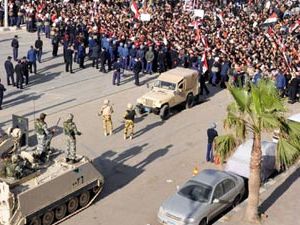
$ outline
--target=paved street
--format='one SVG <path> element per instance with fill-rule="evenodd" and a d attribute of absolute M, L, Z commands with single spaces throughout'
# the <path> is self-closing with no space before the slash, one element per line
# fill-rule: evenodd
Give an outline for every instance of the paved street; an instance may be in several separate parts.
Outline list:
<path fill-rule="evenodd" d="M 43 38 L 45 47 L 43 56 L 44 62 L 38 65 L 38 74 L 30 76 L 30 85 L 22 91 L 9 87 L 4 98 L 4 110 L 0 111 L 0 126 L 3 130 L 10 126 L 11 115 L 15 114 L 28 117 L 30 121 L 30 129 L 33 129 L 33 119 L 43 112 L 48 114 L 47 121 L 49 126 L 53 126 L 59 118 L 65 119 L 69 111 L 74 114 L 78 129 L 84 134 L 78 138 L 78 152 L 94 159 L 95 163 L 105 176 L 106 182 L 102 198 L 89 208 L 61 224 L 66 225 L 77 225 L 81 224 L 96 225 L 136 225 L 157 224 L 156 217 L 159 206 L 167 197 L 175 192 L 177 186 L 183 184 L 192 174 L 193 167 L 197 165 L 202 169 L 215 166 L 210 164 L 204 163 L 206 147 L 206 129 L 213 122 L 218 123 L 218 131 L 222 134 L 222 123 L 227 105 L 230 101 L 230 97 L 226 90 L 219 92 L 217 88 L 212 88 L 212 93 L 205 102 L 190 109 L 175 113 L 169 120 L 163 122 L 155 115 L 137 118 L 135 137 L 132 141 L 123 141 L 123 127 L 122 118 L 128 102 L 135 103 L 136 99 L 147 91 L 146 85 L 139 87 L 133 86 L 132 76 L 127 76 L 121 86 L 112 86 L 112 73 L 103 74 L 93 68 L 78 70 L 78 65 L 74 65 L 75 74 L 64 73 L 63 57 L 52 59 L 50 41 Z M 96 115 L 105 98 L 111 99 L 115 112 L 113 116 L 114 129 L 114 135 L 110 137 L 104 137 L 102 130 L 102 120 Z M 4 62 L 7 56 L 12 54 L 10 39 L 15 33 L 0 33 L 0 62 Z M 37 35 L 18 31 L 20 46 L 20 55 L 23 56 L 34 42 Z M 53 139 L 53 147 L 64 148 L 64 142 L 63 135 L 61 134 Z M 271 207 L 270 217 L 285 208 L 284 204 L 289 205 L 287 201 L 282 200 L 281 208 Z M 156 76 L 144 75 L 140 81 L 144 82 L 151 82 Z M 295 182 L 289 191 L 295 194 L 299 188 L 299 182 Z M 3 63 L 0 67 L 2 81 L 6 84 Z M 300 107 L 297 103 L 292 111 L 299 112 Z M 59 127 L 63 126 L 61 120 Z M 61 47 L 58 54 L 62 53 Z"/>

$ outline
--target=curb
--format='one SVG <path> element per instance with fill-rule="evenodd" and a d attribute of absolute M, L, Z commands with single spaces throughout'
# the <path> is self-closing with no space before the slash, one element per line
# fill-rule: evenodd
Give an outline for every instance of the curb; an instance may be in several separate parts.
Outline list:
<path fill-rule="evenodd" d="M 19 28 L 15 27 L 17 26 L 11 27 L 0 27 L 0 32 L 12 32 L 26 30 L 26 26 L 25 25 L 21 25 L 21 27 Z"/>
<path fill-rule="evenodd" d="M 299 168 L 300 168 L 300 158 L 295 164 L 290 167 L 285 171 L 279 175 L 272 179 L 268 180 L 268 182 L 264 184 L 260 187 L 260 205 L 272 194 L 274 190 L 278 187 L 292 174 Z M 214 223 L 214 225 L 232 225 L 232 222 L 237 222 L 235 221 L 231 221 L 229 220 L 233 217 L 247 205 L 248 199 L 245 199 L 242 203 L 237 206 Z M 271 191 L 268 194 L 267 191 Z M 262 196 L 263 192 L 265 194 Z"/>

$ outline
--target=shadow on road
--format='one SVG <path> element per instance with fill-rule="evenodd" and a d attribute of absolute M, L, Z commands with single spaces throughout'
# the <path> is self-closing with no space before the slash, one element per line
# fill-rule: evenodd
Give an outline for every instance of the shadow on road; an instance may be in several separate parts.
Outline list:
<path fill-rule="evenodd" d="M 18 96 L 18 97 L 8 100 L 7 100 L 3 102 L 4 108 L 7 108 L 24 103 L 31 102 L 29 101 L 34 101 L 40 98 L 43 94 L 37 94 L 39 95 L 34 94 L 30 93 L 32 94 L 23 94 Z"/>
<path fill-rule="evenodd" d="M 268 198 L 261 204 L 259 208 L 259 212 L 263 213 L 265 212 L 279 199 L 290 187 L 300 176 L 300 168 L 299 168 L 291 174 L 282 184 L 278 186 Z"/>
<path fill-rule="evenodd" d="M 29 79 L 30 81 L 29 85 L 25 86 L 26 87 L 31 87 L 31 86 L 47 82 L 53 79 L 61 74 L 61 72 L 56 72 L 52 73 L 48 72 L 50 73 L 43 73 L 45 74 L 38 73 L 40 74 L 31 75 Z"/>
<path fill-rule="evenodd" d="M 141 145 L 135 146 L 118 154 L 118 153 L 110 150 L 104 153 L 100 156 L 94 160 L 94 164 L 99 171 L 104 175 L 105 179 L 105 184 L 102 196 L 102 199 L 106 197 L 129 184 L 131 182 L 145 171 L 145 167 L 161 157 L 165 156 L 173 145 L 169 145 L 165 147 L 152 152 L 143 160 L 132 166 L 125 164 L 128 160 L 136 156 L 146 149 L 145 148 L 149 145 L 148 144 Z"/>

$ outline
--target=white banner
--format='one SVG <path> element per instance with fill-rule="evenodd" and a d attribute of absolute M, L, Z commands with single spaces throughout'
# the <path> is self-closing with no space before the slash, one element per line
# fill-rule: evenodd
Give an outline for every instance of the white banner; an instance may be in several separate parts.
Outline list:
<path fill-rule="evenodd" d="M 151 19 L 151 15 L 149 14 L 142 13 L 140 16 L 140 20 L 143 21 L 150 21 Z"/>
<path fill-rule="evenodd" d="M 200 9 L 195 9 L 194 12 L 193 17 L 198 17 L 203 18 L 204 16 L 204 10 Z"/>

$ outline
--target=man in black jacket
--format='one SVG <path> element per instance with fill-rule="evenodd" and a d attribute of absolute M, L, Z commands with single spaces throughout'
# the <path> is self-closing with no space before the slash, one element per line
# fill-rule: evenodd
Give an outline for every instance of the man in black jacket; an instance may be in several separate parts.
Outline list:
<path fill-rule="evenodd" d="M 16 62 L 18 58 L 18 52 L 19 44 L 18 37 L 19 36 L 15 35 L 11 43 L 11 47 L 13 48 L 13 57 Z"/>
<path fill-rule="evenodd" d="M 136 61 L 133 67 L 134 77 L 135 81 L 135 85 L 137 86 L 141 85 L 139 83 L 139 73 L 140 73 L 142 69 L 142 65 L 141 60 L 142 59 L 138 58 L 134 60 Z"/>
<path fill-rule="evenodd" d="M 21 60 L 18 60 L 18 62 L 15 67 L 16 79 L 16 84 L 17 88 L 23 89 L 23 73 L 22 69 Z"/>
<path fill-rule="evenodd" d="M 95 67 L 96 65 L 96 69 L 99 69 L 99 54 L 100 48 L 98 44 L 97 44 L 93 47 L 92 48 L 92 52 L 91 56 L 92 62 L 92 67 Z"/>
<path fill-rule="evenodd" d="M 23 83 L 25 80 L 25 84 L 28 85 L 29 81 L 29 63 L 26 58 L 25 55 L 22 59 L 21 65 L 22 67 L 22 75 L 24 76 L 23 79 Z"/>
<path fill-rule="evenodd" d="M 66 65 L 65 69 L 67 73 L 68 72 L 73 73 L 72 67 L 73 59 L 73 55 L 74 51 L 72 49 L 70 44 L 66 50 L 65 51 L 65 55 Z"/>
<path fill-rule="evenodd" d="M 11 82 L 13 86 L 15 86 L 14 75 L 14 67 L 11 61 L 12 57 L 10 56 L 9 56 L 8 57 L 4 64 L 6 72 L 7 78 L 7 85 L 11 85 Z"/>
<path fill-rule="evenodd" d="M 100 55 L 100 61 L 101 65 L 100 72 L 106 73 L 107 72 L 105 68 L 105 64 L 107 60 L 107 53 L 105 48 L 102 48 Z"/>
<path fill-rule="evenodd" d="M 35 47 L 37 50 L 37 54 L 38 62 L 41 63 L 42 54 L 43 42 L 40 37 L 40 35 L 37 40 L 35 42 Z"/>
<path fill-rule="evenodd" d="M 4 91 L 5 93 L 6 89 L 2 83 L 1 85 L 1 78 L 0 80 L 0 110 L 2 110 L 2 106 Z"/>

